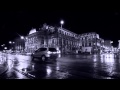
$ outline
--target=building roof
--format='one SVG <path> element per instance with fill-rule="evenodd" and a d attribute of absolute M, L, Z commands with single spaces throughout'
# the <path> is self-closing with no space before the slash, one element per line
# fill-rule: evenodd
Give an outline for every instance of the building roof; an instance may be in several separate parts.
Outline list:
<path fill-rule="evenodd" d="M 31 29 L 29 33 L 29 35 L 37 32 L 36 29 Z"/>

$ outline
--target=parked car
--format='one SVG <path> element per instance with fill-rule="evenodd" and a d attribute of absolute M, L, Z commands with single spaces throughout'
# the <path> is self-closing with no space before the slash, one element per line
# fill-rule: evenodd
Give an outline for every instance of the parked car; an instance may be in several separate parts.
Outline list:
<path fill-rule="evenodd" d="M 32 60 L 34 60 L 34 58 L 39 58 L 43 61 L 50 60 L 50 59 L 55 60 L 59 57 L 60 57 L 60 51 L 56 50 L 56 48 L 52 48 L 46 47 L 48 48 L 40 48 L 33 53 L 32 56 Z"/>

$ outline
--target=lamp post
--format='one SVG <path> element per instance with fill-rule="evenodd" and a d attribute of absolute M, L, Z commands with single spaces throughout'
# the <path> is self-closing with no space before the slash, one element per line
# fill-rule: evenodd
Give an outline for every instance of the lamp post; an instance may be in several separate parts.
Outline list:
<path fill-rule="evenodd" d="M 61 30 L 62 28 L 62 27 L 64 24 L 64 20 L 61 20 L 60 22 L 61 26 Z M 63 40 L 62 43 L 61 48 L 62 54 L 63 52 Z"/>
<path fill-rule="evenodd" d="M 61 27 L 61 29 L 64 24 L 64 21 L 62 20 L 60 21 Z"/>

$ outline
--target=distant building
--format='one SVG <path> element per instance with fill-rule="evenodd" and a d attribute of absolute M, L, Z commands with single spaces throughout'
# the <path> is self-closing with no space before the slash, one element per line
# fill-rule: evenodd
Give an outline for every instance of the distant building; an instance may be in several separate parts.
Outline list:
<path fill-rule="evenodd" d="M 62 53 L 66 53 L 68 52 L 73 53 L 77 53 L 79 52 L 84 53 L 88 53 L 92 54 L 97 53 L 101 53 L 107 49 L 105 48 L 112 47 L 110 46 L 111 40 L 108 45 L 106 42 L 108 42 L 98 36 L 100 35 L 94 32 L 79 34 L 77 34 L 66 29 L 60 27 L 56 27 L 50 26 L 46 24 L 44 24 L 41 28 L 37 29 L 34 29 L 30 30 L 29 34 L 26 36 L 25 43 L 25 52 L 32 53 L 36 50 L 40 48 L 41 47 L 53 47 L 60 50 Z"/>
<path fill-rule="evenodd" d="M 112 48 L 114 49 L 114 53 L 118 53 L 118 51 L 119 51 L 117 47 Z"/>
<path fill-rule="evenodd" d="M 13 44 L 13 48 L 12 49 L 16 52 L 24 52 L 25 46 L 25 40 L 23 39 L 17 38 L 13 41 L 16 43 Z"/>
<path fill-rule="evenodd" d="M 31 30 L 29 34 L 28 36 L 27 34 L 27 38 L 25 42 L 25 51 L 31 53 L 38 49 L 38 48 L 43 47 L 54 47 L 60 50 L 61 50 L 62 53 L 70 52 L 74 52 L 72 51 L 77 52 L 80 48 L 80 36 L 75 33 L 63 28 L 50 26 L 45 24 L 44 23 L 43 27 L 38 29 L 39 30 L 33 29 Z"/>
<path fill-rule="evenodd" d="M 105 40 L 101 38 L 100 39 L 100 53 L 103 53 L 105 49 L 104 44 Z"/>
<path fill-rule="evenodd" d="M 80 35 L 81 47 L 81 52 L 84 53 L 91 53 L 89 54 L 94 53 L 100 53 L 101 47 L 101 40 L 98 34 L 94 32 L 89 32 L 91 33 L 85 33 Z"/>
<path fill-rule="evenodd" d="M 105 47 L 104 51 L 107 52 L 112 52 L 113 50 L 112 42 L 113 43 L 111 40 L 105 40 L 104 43 L 104 49 Z"/>

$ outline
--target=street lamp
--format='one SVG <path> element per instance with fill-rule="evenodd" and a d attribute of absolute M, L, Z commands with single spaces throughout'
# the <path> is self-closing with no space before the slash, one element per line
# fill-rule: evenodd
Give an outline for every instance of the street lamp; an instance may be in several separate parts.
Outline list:
<path fill-rule="evenodd" d="M 24 39 L 24 36 L 19 37 L 22 39 Z"/>
<path fill-rule="evenodd" d="M 18 37 L 19 35 L 21 39 L 24 39 L 24 36 L 21 36 L 21 35 L 17 33 Z"/>
<path fill-rule="evenodd" d="M 9 44 L 12 44 L 11 40 L 10 42 L 9 40 Z"/>
<path fill-rule="evenodd" d="M 4 44 L 0 46 L 4 47 L 6 45 Z"/>
<path fill-rule="evenodd" d="M 60 21 L 61 27 L 62 29 L 62 25 L 64 24 L 64 21 L 62 20 Z"/>
<path fill-rule="evenodd" d="M 8 47 L 4 47 L 5 51 L 7 48 Z"/>

